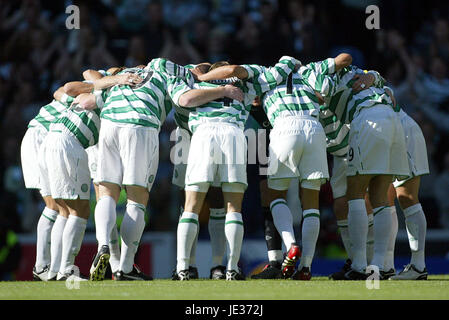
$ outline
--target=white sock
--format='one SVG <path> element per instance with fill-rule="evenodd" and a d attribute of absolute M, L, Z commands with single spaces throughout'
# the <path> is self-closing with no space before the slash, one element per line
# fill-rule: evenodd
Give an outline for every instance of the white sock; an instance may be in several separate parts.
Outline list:
<path fill-rule="evenodd" d="M 385 258 L 384 266 L 384 270 L 387 271 L 393 269 L 395 269 L 394 262 L 394 253 L 397 233 L 398 231 L 398 222 L 396 209 L 395 205 L 390 207 L 391 213 L 391 223 L 392 227 L 391 228 L 391 232 Z"/>
<path fill-rule="evenodd" d="M 35 265 L 37 273 L 38 272 L 42 271 L 46 266 L 50 265 L 51 259 L 50 251 L 51 241 L 51 232 L 55 221 L 59 213 L 49 208 L 45 207 L 38 222 L 37 227 L 36 253 L 36 260 Z"/>
<path fill-rule="evenodd" d="M 197 230 L 196 235 L 192 244 L 191 251 L 190 249 L 189 267 L 196 267 L 196 251 L 200 229 L 200 225 L 198 223 L 197 228 Z M 182 217 L 182 211 L 180 217 L 179 215 L 179 219 L 178 224 Z M 183 208 L 181 205 L 181 210 L 183 210 Z"/>
<path fill-rule="evenodd" d="M 212 266 L 222 265 L 224 256 L 226 251 L 225 223 L 226 215 L 224 208 L 211 208 L 208 226 L 211 244 L 212 254 Z"/>
<path fill-rule="evenodd" d="M 344 247 L 348 257 L 348 259 L 352 260 L 352 252 L 351 245 L 348 228 L 348 221 L 347 219 L 343 219 L 341 220 L 337 220 L 337 225 Z"/>
<path fill-rule="evenodd" d="M 368 219 L 364 199 L 357 199 L 348 201 L 348 230 L 352 247 L 352 253 L 353 257 L 352 264 L 352 269 L 359 272 L 364 272 L 366 268 L 367 263 L 366 254 L 366 245 L 368 229 Z"/>
<path fill-rule="evenodd" d="M 103 245 L 109 245 L 110 241 L 110 237 L 112 230 L 116 224 L 116 203 L 112 197 L 108 196 L 104 196 L 99 199 L 96 205 L 95 210 L 95 217 L 96 237 L 98 242 L 98 246 L 99 250 Z"/>
<path fill-rule="evenodd" d="M 318 209 L 309 209 L 303 211 L 302 237 L 302 254 L 299 267 L 298 268 L 300 271 L 302 267 L 310 267 L 314 256 L 316 244 L 318 237 L 320 229 L 320 213 Z"/>
<path fill-rule="evenodd" d="M 120 228 L 121 244 L 121 252 L 120 265 L 119 269 L 125 273 L 131 272 L 133 268 L 135 254 L 137 251 L 145 225 L 145 205 L 128 200 L 126 207 L 126 211 Z"/>
<path fill-rule="evenodd" d="M 280 250 L 269 250 L 267 253 L 269 262 L 277 262 L 281 264 L 282 264 L 284 258 L 283 256 L 283 252 Z"/>
<path fill-rule="evenodd" d="M 81 247 L 84 236 L 87 223 L 87 219 L 72 215 L 71 214 L 67 220 L 63 233 L 62 240 L 62 250 L 61 263 L 59 271 L 63 276 L 67 272 L 67 268 L 69 268 L 74 265 L 75 259 Z"/>
<path fill-rule="evenodd" d="M 366 249 L 367 251 L 367 265 L 371 264 L 372 258 L 373 260 L 374 250 L 374 219 L 373 214 L 368 214 L 368 224 L 367 243 Z"/>
<path fill-rule="evenodd" d="M 120 241 L 118 232 L 117 227 L 117 225 L 115 225 L 111 233 L 110 238 L 109 246 L 110 250 L 110 254 L 109 265 L 110 263 L 112 273 L 114 273 L 120 270 L 120 255 L 121 257 L 120 248 Z"/>
<path fill-rule="evenodd" d="M 420 203 L 417 204 L 403 210 L 405 218 L 405 220 L 411 253 L 411 264 L 414 264 L 417 269 L 421 271 L 425 268 L 425 241 L 427 225 L 426 219 L 421 205 Z"/>
<path fill-rule="evenodd" d="M 62 248 L 62 243 L 63 233 L 66 223 L 68 219 L 62 216 L 63 215 L 58 215 L 53 226 L 51 234 L 51 257 L 50 270 L 47 278 L 51 278 L 56 276 L 60 269 L 61 262 Z"/>
<path fill-rule="evenodd" d="M 190 265 L 190 252 L 194 241 L 196 237 L 199 223 L 197 214 L 188 212 L 184 212 L 181 217 L 178 224 L 177 233 L 177 265 L 176 269 L 178 273 L 183 270 L 187 270 Z"/>
<path fill-rule="evenodd" d="M 384 206 L 373 209 L 374 223 L 374 253 L 373 258 L 370 264 L 379 267 L 379 270 L 383 270 L 387 251 L 392 231 L 392 221 L 391 208 L 388 206 Z"/>
<path fill-rule="evenodd" d="M 191 250 L 190 252 L 189 267 L 196 267 L 196 251 L 200 229 L 200 225 L 198 223 L 197 228 L 197 230 L 194 241 L 193 241 Z"/>
<path fill-rule="evenodd" d="M 240 258 L 240 254 L 243 240 L 244 232 L 242 213 L 232 212 L 226 214 L 225 227 L 225 234 L 229 250 L 228 257 L 227 270 L 233 270 L 238 271 L 238 263 Z"/>
<path fill-rule="evenodd" d="M 296 242 L 294 234 L 293 223 L 293 218 L 290 210 L 287 205 L 286 200 L 282 199 L 276 199 L 270 203 L 270 208 L 273 218 L 274 225 L 281 236 L 288 252 L 290 248 L 292 243 Z"/>

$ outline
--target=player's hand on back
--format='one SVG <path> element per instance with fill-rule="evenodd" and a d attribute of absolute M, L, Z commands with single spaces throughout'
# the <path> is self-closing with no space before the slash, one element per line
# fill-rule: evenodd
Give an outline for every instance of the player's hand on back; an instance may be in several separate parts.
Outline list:
<path fill-rule="evenodd" d="M 228 84 L 224 86 L 224 96 L 231 99 L 240 101 L 241 103 L 244 99 L 244 95 L 242 90 L 237 87 L 233 86 L 233 85 Z"/>
<path fill-rule="evenodd" d="M 96 108 L 96 106 L 97 108 L 95 95 L 86 93 L 85 93 L 78 95 L 73 102 L 72 105 L 76 105 L 77 104 L 82 108 L 86 110 L 92 110 Z"/>
<path fill-rule="evenodd" d="M 374 76 L 368 73 L 366 74 L 357 74 L 352 78 L 356 80 L 352 86 L 352 90 L 355 92 L 359 92 L 368 88 L 372 86 L 375 80 Z"/>
<path fill-rule="evenodd" d="M 319 104 L 319 105 L 323 105 L 325 103 L 324 99 L 320 93 L 316 91 L 314 91 L 316 97 L 317 97 Z"/>
<path fill-rule="evenodd" d="M 393 105 L 393 107 L 396 107 L 397 103 L 395 98 L 393 94 L 389 89 L 385 89 L 385 91 L 392 101 Z"/>
<path fill-rule="evenodd" d="M 127 85 L 131 86 L 136 85 L 142 82 L 142 78 L 139 76 L 135 74 L 131 73 L 126 73 L 118 75 L 114 76 L 117 77 L 117 84 L 122 85 Z"/>

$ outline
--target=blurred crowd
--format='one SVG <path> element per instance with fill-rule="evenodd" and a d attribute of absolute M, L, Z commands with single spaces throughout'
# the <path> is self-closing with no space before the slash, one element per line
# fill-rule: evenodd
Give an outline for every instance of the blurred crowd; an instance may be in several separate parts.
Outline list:
<path fill-rule="evenodd" d="M 134 66 L 148 63 L 152 58 L 163 57 L 182 64 L 227 60 L 234 64 L 253 63 L 272 66 L 282 55 L 292 55 L 306 63 L 323 59 L 343 51 L 351 53 L 355 64 L 363 68 L 377 70 L 389 81 L 399 103 L 421 126 L 427 142 L 431 174 L 422 178 L 421 197 L 429 228 L 449 228 L 449 147 L 447 143 L 449 134 L 449 4 L 445 1 L 392 0 L 386 1 L 337 0 L 333 1 L 282 0 L 163 0 L 40 1 L 36 0 L 1 0 L 0 5 L 0 132 L 2 140 L 0 148 L 0 229 L 18 232 L 35 232 L 35 226 L 43 205 L 38 193 L 24 189 L 20 165 L 20 144 L 28 123 L 37 113 L 41 106 L 51 101 L 53 92 L 66 82 L 80 79 L 84 69 L 106 69 L 112 66 Z M 170 135 L 175 125 L 170 117 L 160 132 L 161 146 L 159 172 L 150 197 L 148 230 L 175 231 L 180 203 L 179 192 L 171 185 L 172 166 L 170 159 Z M 257 170 L 249 168 L 249 182 L 255 185 L 248 190 L 245 201 L 246 236 L 261 236 L 263 232 L 257 189 Z M 330 213 L 322 215 L 321 243 L 330 243 L 338 238 L 332 214 L 332 197 L 328 186 L 322 188 L 322 211 Z M 367 15 L 364 10 L 368 4 L 376 4 L 380 7 L 381 30 L 369 30 L 364 26 Z M 72 12 L 66 13 L 66 7 L 73 4 L 80 8 L 80 29 L 66 29 L 66 20 Z"/>

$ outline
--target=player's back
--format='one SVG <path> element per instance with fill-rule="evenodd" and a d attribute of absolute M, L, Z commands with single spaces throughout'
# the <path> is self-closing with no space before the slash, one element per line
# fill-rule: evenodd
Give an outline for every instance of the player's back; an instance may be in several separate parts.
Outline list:
<path fill-rule="evenodd" d="M 93 110 L 85 110 L 76 104 L 62 112 L 61 116 L 50 125 L 50 131 L 60 131 L 65 132 L 75 137 L 85 149 L 96 144 L 98 142 L 100 127 L 100 110 L 97 108 Z"/>
<path fill-rule="evenodd" d="M 352 89 L 352 87 L 355 81 L 354 76 L 366 73 L 356 66 L 351 65 L 341 70 L 335 74 L 333 78 L 335 82 L 334 94 L 326 100 L 326 106 L 340 119 L 346 123 L 350 123 L 361 109 L 371 107 L 380 104 L 390 105 L 393 109 L 393 102 L 383 87 L 383 80 L 379 81 L 378 86 L 374 85 L 357 92 Z M 398 107 L 393 110 L 399 111 Z"/>
<path fill-rule="evenodd" d="M 53 101 L 46 105 L 40 108 L 38 115 L 29 122 L 28 127 L 39 127 L 49 131 L 50 124 L 60 117 L 61 113 L 67 109 L 68 105 L 60 102 L 54 99 Z"/>
<path fill-rule="evenodd" d="M 285 82 L 280 84 L 265 94 L 263 98 L 263 107 L 270 121 L 273 126 L 277 117 L 299 116 L 317 116 L 319 111 L 319 102 L 314 92 L 303 80 L 300 74 L 295 72 L 290 73 Z"/>
<path fill-rule="evenodd" d="M 153 127 L 159 129 L 171 108 L 171 104 L 167 103 L 165 98 L 167 91 L 167 86 L 164 77 L 158 72 L 136 68 L 122 70 L 119 74 L 130 72 L 137 73 L 143 80 L 138 86 L 120 85 L 116 85 L 110 89 L 109 93 L 101 113 L 101 118 L 124 125 Z"/>
<path fill-rule="evenodd" d="M 226 123 L 235 125 L 242 129 L 243 129 L 248 118 L 249 113 L 253 96 L 245 93 L 245 100 L 242 102 L 226 98 L 218 99 L 207 103 L 190 111 L 189 118 L 189 127 L 192 132 L 201 124 L 206 123 Z M 215 88 L 221 85 L 207 82 L 198 82 L 193 85 L 193 89 L 203 89 L 205 90 Z"/>

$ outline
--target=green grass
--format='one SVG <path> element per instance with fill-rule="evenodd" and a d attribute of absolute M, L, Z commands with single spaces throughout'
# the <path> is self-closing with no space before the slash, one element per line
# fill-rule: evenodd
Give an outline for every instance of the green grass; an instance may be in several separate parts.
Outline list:
<path fill-rule="evenodd" d="M 308 282 L 288 280 L 255 280 L 228 282 L 224 281 L 200 280 L 193 280 L 185 282 L 166 280 L 157 280 L 145 282 L 116 282 L 111 280 L 100 282 L 82 282 L 79 289 L 67 290 L 65 282 L 0 282 L 0 300 L 27 300 L 42 299 L 49 300 L 56 299 L 69 300 L 80 299 L 84 300 L 95 299 L 172 300 L 300 300 L 311 299 L 318 300 L 329 299 L 346 300 L 355 299 L 359 300 L 372 299 L 402 299 L 423 300 L 449 299 L 449 275 L 433 275 L 426 281 L 380 281 L 380 289 L 367 290 L 364 281 L 331 281 L 323 277 L 317 277 Z"/>

